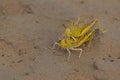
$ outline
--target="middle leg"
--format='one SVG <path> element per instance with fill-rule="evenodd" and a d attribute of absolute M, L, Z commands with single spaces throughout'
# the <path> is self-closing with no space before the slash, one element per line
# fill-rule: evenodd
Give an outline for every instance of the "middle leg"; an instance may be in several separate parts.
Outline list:
<path fill-rule="evenodd" d="M 74 50 L 78 51 L 79 50 L 80 51 L 79 58 L 80 58 L 83 52 L 84 51 L 80 48 L 74 48 L 70 50 Z"/>

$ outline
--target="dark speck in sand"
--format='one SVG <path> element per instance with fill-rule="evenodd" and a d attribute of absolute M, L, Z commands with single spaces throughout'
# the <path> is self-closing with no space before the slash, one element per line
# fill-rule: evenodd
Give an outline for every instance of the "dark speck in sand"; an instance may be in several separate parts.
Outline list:
<path fill-rule="evenodd" d="M 120 57 L 117 57 L 117 59 L 120 59 Z"/>
<path fill-rule="evenodd" d="M 84 1 L 82 0 L 79 1 L 81 2 L 79 3 L 84 4 Z"/>
<path fill-rule="evenodd" d="M 102 60 L 105 60 L 105 58 L 102 58 Z"/>
<path fill-rule="evenodd" d="M 110 60 L 110 62 L 114 62 L 114 60 Z"/>

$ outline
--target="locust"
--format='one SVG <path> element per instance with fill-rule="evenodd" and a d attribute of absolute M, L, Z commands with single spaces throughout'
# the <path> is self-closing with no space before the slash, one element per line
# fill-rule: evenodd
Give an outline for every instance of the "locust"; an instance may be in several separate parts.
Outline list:
<path fill-rule="evenodd" d="M 71 22 L 73 23 L 69 26 L 71 27 L 66 28 L 65 33 L 67 37 L 72 37 L 75 41 L 76 39 L 74 38 L 78 38 L 82 39 L 93 27 L 97 24 L 100 31 L 103 33 L 105 32 L 100 23 L 98 19 L 97 21 L 97 19 L 91 22 L 91 23 L 87 25 L 83 24 L 85 25 L 80 25 L 79 20 L 80 22 L 80 18 L 77 18 L 79 19 L 75 22 Z"/>
<path fill-rule="evenodd" d="M 80 51 L 79 58 L 81 57 L 83 51 L 82 48 L 79 48 L 86 42 L 88 42 L 90 44 L 93 38 L 95 31 L 96 30 L 92 30 L 89 34 L 79 41 L 75 42 L 77 41 L 73 41 L 75 40 L 71 38 L 70 37 L 61 39 L 59 43 L 57 42 L 55 42 L 53 46 L 55 49 L 55 45 L 57 45 L 64 49 L 66 49 L 69 54 L 67 60 L 69 61 L 71 54 L 70 50 L 73 50 Z"/>
<path fill-rule="evenodd" d="M 99 29 L 103 34 L 105 32 L 100 23 L 97 19 L 93 21 L 89 24 L 86 25 L 86 24 L 81 25 L 81 23 L 79 23 L 80 18 L 78 18 L 78 19 L 76 22 L 72 22 L 71 26 L 67 28 L 66 28 L 65 32 L 65 36 L 63 36 L 62 40 L 61 38 L 59 42 L 55 42 L 53 46 L 54 49 L 56 45 L 60 46 L 62 49 L 66 49 L 69 54 L 67 60 L 69 60 L 71 55 L 71 51 L 69 50 L 73 50 L 80 51 L 79 55 L 79 59 L 80 58 L 83 52 L 82 45 L 87 43 L 87 46 L 91 46 L 90 45 L 94 37 L 95 31 L 96 30 L 92 28 L 96 25 L 94 24 L 97 24 Z"/>

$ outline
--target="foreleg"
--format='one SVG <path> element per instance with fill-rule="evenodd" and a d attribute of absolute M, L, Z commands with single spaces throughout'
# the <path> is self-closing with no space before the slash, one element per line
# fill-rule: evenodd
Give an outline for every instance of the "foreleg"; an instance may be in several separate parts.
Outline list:
<path fill-rule="evenodd" d="M 60 46 L 60 44 L 56 42 L 53 44 L 53 48 L 54 50 L 56 45 Z"/>
<path fill-rule="evenodd" d="M 67 60 L 68 61 L 69 61 L 71 54 L 70 50 L 67 48 L 65 49 L 67 50 L 69 54 Z"/>

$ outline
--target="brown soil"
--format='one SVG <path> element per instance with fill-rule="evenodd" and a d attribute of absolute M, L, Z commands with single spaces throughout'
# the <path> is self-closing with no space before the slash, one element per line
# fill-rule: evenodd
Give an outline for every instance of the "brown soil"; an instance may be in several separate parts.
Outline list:
<path fill-rule="evenodd" d="M 120 80 L 120 48 L 120 21 L 120 0 L 0 0 L 0 80 Z M 99 36 L 98 40 L 94 40 L 90 48 L 85 48 L 84 53 L 79 60 L 78 58 L 79 52 L 75 51 L 72 51 L 72 55 L 69 62 L 66 61 L 67 55 L 68 57 L 67 51 L 57 48 L 54 50 L 51 48 L 53 43 L 58 40 L 58 39 L 65 30 L 64 25 L 68 26 L 71 21 L 77 19 L 78 16 L 84 16 L 89 23 L 94 19 L 98 19 L 106 31 L 107 32 Z"/>

